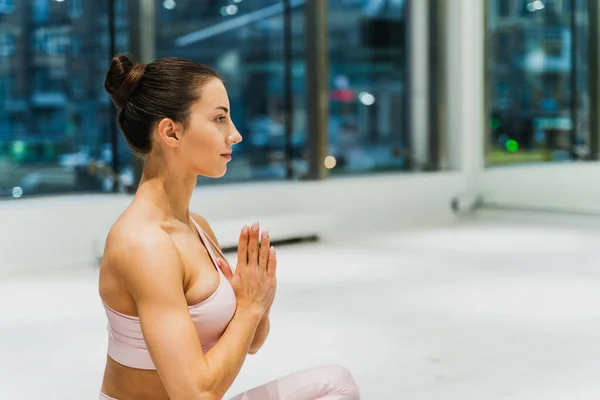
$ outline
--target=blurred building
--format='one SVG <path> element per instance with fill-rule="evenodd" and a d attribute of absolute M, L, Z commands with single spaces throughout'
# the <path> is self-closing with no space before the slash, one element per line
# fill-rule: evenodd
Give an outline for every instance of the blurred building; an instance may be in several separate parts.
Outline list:
<path fill-rule="evenodd" d="M 89 180 L 78 181 L 73 168 L 85 166 L 92 158 L 110 158 L 111 105 L 103 88 L 103 78 L 110 59 L 110 24 L 114 24 L 116 51 L 132 51 L 129 41 L 132 27 L 149 23 L 140 20 L 139 7 L 128 10 L 137 2 L 76 0 L 28 0 L 19 2 L 6 2 L 1 14 L 2 96 L 5 105 L 0 123 L 0 154 L 11 167 L 13 178 L 0 180 L 0 194 L 11 196 L 15 187 L 27 194 L 90 190 Z M 233 163 L 229 180 L 289 178 L 290 163 L 293 163 L 293 178 L 301 177 L 307 170 L 306 93 L 305 0 L 290 1 L 290 27 L 284 15 L 284 2 L 275 0 L 215 1 L 168 0 L 155 2 L 154 57 L 177 56 L 192 59 L 216 67 L 225 78 L 230 91 L 234 118 L 246 139 L 239 149 L 239 164 Z M 338 157 L 338 170 L 408 169 L 408 161 L 405 22 L 405 1 L 331 1 L 328 10 L 330 60 L 331 112 L 329 138 L 332 153 Z M 123 167 L 132 162 L 123 141 L 118 141 Z M 290 80 L 292 100 L 286 98 L 286 81 Z M 108 21 L 109 7 L 114 7 L 115 20 Z M 285 29 L 290 32 L 289 45 L 284 42 Z M 91 185 L 100 190 L 111 185 Z M 293 119 L 289 130 L 285 118 Z"/>
<path fill-rule="evenodd" d="M 509 160 L 515 149 L 526 150 L 532 162 L 555 158 L 560 160 L 585 158 L 589 153 L 589 82 L 588 63 L 589 29 L 587 3 L 582 1 L 528 1 L 496 0 L 490 3 L 489 23 L 490 41 L 490 53 L 488 69 L 491 100 L 491 121 L 496 161 Z"/>

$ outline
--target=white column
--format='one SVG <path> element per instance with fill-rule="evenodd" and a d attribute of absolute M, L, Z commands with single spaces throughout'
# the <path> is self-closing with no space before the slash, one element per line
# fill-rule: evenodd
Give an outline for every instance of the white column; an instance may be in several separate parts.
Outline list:
<path fill-rule="evenodd" d="M 444 79 L 446 87 L 445 99 L 447 128 L 442 134 L 446 135 L 446 158 L 451 169 L 461 171 L 465 176 L 463 192 L 459 195 L 470 201 L 478 195 L 481 185 L 481 178 L 484 167 L 484 147 L 486 114 L 484 92 L 485 66 L 484 37 L 485 15 L 484 0 L 453 0 L 446 5 L 445 59 Z"/>
<path fill-rule="evenodd" d="M 409 29 L 408 36 L 410 41 L 409 48 L 409 58 L 410 66 L 409 85 L 410 119 L 411 123 L 410 131 L 412 146 L 412 154 L 414 161 L 414 168 L 418 170 L 422 169 L 428 161 L 429 144 L 428 140 L 429 134 L 429 120 L 428 113 L 429 91 L 428 85 L 429 59 L 429 21 L 428 14 L 430 0 L 412 0 L 409 7 Z"/>

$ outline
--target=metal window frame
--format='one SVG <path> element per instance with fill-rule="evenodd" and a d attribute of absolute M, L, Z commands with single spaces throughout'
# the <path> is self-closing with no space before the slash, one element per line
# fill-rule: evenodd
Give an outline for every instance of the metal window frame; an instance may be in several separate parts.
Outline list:
<path fill-rule="evenodd" d="M 156 9 L 154 0 L 127 0 L 129 23 L 129 53 L 137 57 L 139 62 L 144 63 L 148 63 L 154 60 L 156 55 Z M 133 157 L 134 184 L 132 190 L 136 191 L 143 172 L 144 160 L 134 155 Z M 140 21 L 144 21 L 143 25 Z"/>
<path fill-rule="evenodd" d="M 445 61 L 445 47 L 443 41 L 444 33 L 446 28 L 444 16 L 445 14 L 445 0 L 430 0 L 428 6 L 429 6 L 428 17 L 429 21 L 428 80 L 429 95 L 428 104 L 428 116 L 429 120 L 428 135 L 428 153 L 430 170 L 434 171 L 438 171 L 445 168 L 445 141 L 443 135 L 442 125 L 446 119 L 446 104 L 444 100 L 446 95 L 446 90 L 444 69 Z"/>
<path fill-rule="evenodd" d="M 570 106 L 571 110 L 572 130 L 571 137 L 571 146 L 573 150 L 576 145 L 576 141 L 579 131 L 578 91 L 577 73 L 579 63 L 578 60 L 577 53 L 579 49 L 579 43 L 577 33 L 576 8 L 576 0 L 570 0 L 570 10 L 571 14 L 570 17 L 571 49 L 570 59 L 571 63 L 570 79 L 571 81 L 571 102 Z"/>
<path fill-rule="evenodd" d="M 329 83 L 328 9 L 328 1 L 322 0 L 307 0 L 305 7 L 305 49 L 307 94 L 306 98 L 308 155 L 308 169 L 307 174 L 304 178 L 308 180 L 317 180 L 326 179 L 329 175 L 324 163 L 328 148 L 328 125 L 330 110 L 328 91 Z"/>
<path fill-rule="evenodd" d="M 587 0 L 588 11 L 589 33 L 588 63 L 589 77 L 588 87 L 590 99 L 590 152 L 589 161 L 599 161 L 600 127 L 600 80 L 598 76 L 600 65 L 600 6 L 597 0 Z"/>
<path fill-rule="evenodd" d="M 111 121 L 109 134 L 112 156 L 112 161 L 111 166 L 115 176 L 118 176 L 120 165 L 118 146 L 118 130 L 116 120 L 116 108 L 109 102 L 109 117 Z M 108 0 L 108 16 L 109 38 L 109 59 L 110 61 L 116 52 L 116 0 Z M 119 186 L 117 180 L 112 180 L 112 192 L 117 192 Z"/>
<path fill-rule="evenodd" d="M 483 7 L 483 23 L 484 45 L 484 69 L 483 73 L 484 79 L 483 85 L 484 93 L 484 119 L 485 123 L 483 132 L 485 135 L 483 142 L 484 146 L 483 147 L 484 168 L 488 168 L 493 166 L 492 159 L 492 154 L 493 146 L 491 125 L 489 124 L 491 112 L 491 100 L 492 90 L 491 79 L 492 75 L 490 71 L 491 41 L 491 36 L 489 32 L 489 21 L 488 17 L 490 13 L 492 0 L 485 0 Z"/>
<path fill-rule="evenodd" d="M 292 5 L 290 0 L 283 0 L 284 11 L 283 12 L 283 43 L 284 65 L 283 83 L 284 91 L 283 96 L 284 102 L 283 111 L 284 115 L 285 137 L 284 151 L 285 159 L 286 179 L 290 180 L 294 178 L 293 161 L 293 145 L 292 141 L 294 116 L 293 76 L 292 72 L 293 64 L 293 42 L 292 19 Z"/>

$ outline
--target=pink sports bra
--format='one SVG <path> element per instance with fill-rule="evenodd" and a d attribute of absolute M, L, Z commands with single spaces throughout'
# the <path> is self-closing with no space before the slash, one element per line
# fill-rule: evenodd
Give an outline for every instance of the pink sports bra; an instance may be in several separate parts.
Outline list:
<path fill-rule="evenodd" d="M 230 284 L 218 266 L 217 259 L 212 249 L 211 244 L 218 250 L 221 257 L 225 258 L 219 248 L 193 219 L 191 219 L 219 274 L 220 282 L 216 291 L 207 298 L 199 303 L 189 306 L 189 310 L 205 354 L 218 341 L 233 317 L 236 309 L 236 301 L 235 294 Z M 109 335 L 108 350 L 108 356 L 118 363 L 133 368 L 151 370 L 156 369 L 151 358 L 142 333 L 139 318 L 123 314 L 116 311 L 104 304 L 108 320 L 108 331 Z"/>

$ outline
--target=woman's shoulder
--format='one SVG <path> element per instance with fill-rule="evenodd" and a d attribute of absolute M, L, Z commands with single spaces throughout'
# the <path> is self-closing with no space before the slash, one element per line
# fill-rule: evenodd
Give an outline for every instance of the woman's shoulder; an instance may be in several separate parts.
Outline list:
<path fill-rule="evenodd" d="M 104 257 L 113 268 L 120 269 L 124 266 L 130 267 L 141 262 L 152 265 L 148 261 L 160 258 L 170 258 L 174 261 L 180 257 L 176 246 L 168 232 L 162 227 L 160 222 L 151 220 L 135 214 L 131 213 L 121 215 L 108 232 L 104 252 Z"/>
<path fill-rule="evenodd" d="M 100 295 L 105 303 L 112 308 L 129 315 L 137 315 L 137 309 L 132 298 L 134 293 L 138 295 L 159 290 L 165 282 L 174 281 L 179 281 L 183 279 L 183 267 L 176 268 L 181 265 L 179 253 L 168 233 L 160 227 L 160 223 L 133 215 L 124 214 L 116 221 L 108 232 L 100 269 L 100 279 L 99 283 Z"/>
<path fill-rule="evenodd" d="M 123 213 L 115 222 L 108 232 L 106 239 L 106 245 L 110 248 L 116 248 L 138 246 L 150 243 L 160 238 L 164 238 L 166 233 L 160 226 L 160 224 L 132 213 Z"/>

